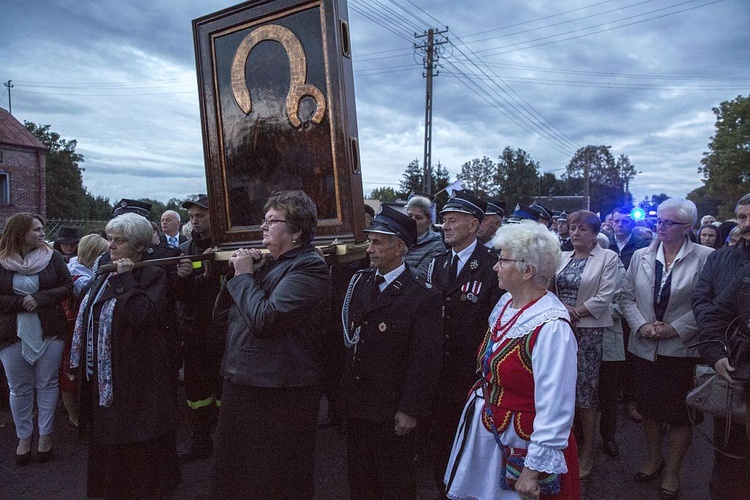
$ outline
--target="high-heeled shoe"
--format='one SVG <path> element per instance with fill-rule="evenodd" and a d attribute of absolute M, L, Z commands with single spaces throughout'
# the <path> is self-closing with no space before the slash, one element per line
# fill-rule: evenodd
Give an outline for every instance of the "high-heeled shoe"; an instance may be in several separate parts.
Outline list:
<path fill-rule="evenodd" d="M 652 481 L 661 474 L 665 466 L 665 462 L 666 461 L 662 460 L 661 464 L 656 470 L 651 473 L 645 473 L 638 471 L 634 477 L 634 481 L 638 483 L 648 483 Z"/>
<path fill-rule="evenodd" d="M 46 436 L 40 436 L 38 447 L 40 448 L 49 442 L 49 449 L 45 451 L 38 450 L 36 455 L 38 463 L 43 463 L 48 461 L 51 459 L 53 451 L 53 444 L 50 435 Z"/>

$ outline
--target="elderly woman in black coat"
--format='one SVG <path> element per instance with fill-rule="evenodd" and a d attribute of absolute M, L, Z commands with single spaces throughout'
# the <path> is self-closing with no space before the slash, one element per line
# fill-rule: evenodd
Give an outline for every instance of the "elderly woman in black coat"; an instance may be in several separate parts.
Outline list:
<path fill-rule="evenodd" d="M 217 428 L 212 493 L 213 498 L 312 498 L 314 494 L 314 457 L 317 416 L 322 392 L 322 348 L 331 296 L 328 266 L 312 244 L 317 222 L 316 207 L 310 198 L 300 190 L 273 195 L 264 206 L 265 218 L 260 224 L 263 244 L 270 252 L 263 257 L 258 249 L 239 249 L 230 260 L 235 275 L 226 282 L 217 299 L 214 317 L 228 329 L 222 369 L 224 379 L 222 401 Z"/>
<path fill-rule="evenodd" d="M 90 430 L 87 492 L 88 497 L 157 498 L 180 481 L 173 433 L 176 425 L 176 381 L 169 361 L 172 355 L 163 327 L 163 315 L 168 284 L 166 271 L 154 266 L 134 268 L 151 241 L 152 227 L 145 218 L 131 212 L 113 218 L 106 226 L 111 260 L 117 270 L 99 275 L 82 301 L 74 332 L 71 366 L 79 371 L 81 411 L 79 426 Z"/>

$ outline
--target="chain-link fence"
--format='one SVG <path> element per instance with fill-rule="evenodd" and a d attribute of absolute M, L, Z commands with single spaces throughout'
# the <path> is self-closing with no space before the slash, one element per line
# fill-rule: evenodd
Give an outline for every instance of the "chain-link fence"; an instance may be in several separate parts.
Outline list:
<path fill-rule="evenodd" d="M 47 219 L 45 222 L 45 231 L 47 240 L 53 241 L 62 227 L 74 228 L 78 230 L 80 235 L 83 236 L 88 234 L 95 229 L 104 229 L 108 221 L 104 220 L 100 221 L 96 220 L 70 219 Z"/>

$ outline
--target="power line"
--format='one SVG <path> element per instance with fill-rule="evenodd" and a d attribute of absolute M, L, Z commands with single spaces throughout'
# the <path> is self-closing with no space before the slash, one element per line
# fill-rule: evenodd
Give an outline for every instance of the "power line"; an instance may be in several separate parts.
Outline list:
<path fill-rule="evenodd" d="M 714 0 L 695 6 L 636 21 L 591 32 L 577 35 L 519 48 L 511 48 L 517 46 L 556 38 L 560 36 L 568 35 L 594 29 L 603 26 L 609 25 L 630 19 L 633 19 L 656 12 L 667 10 L 680 5 L 691 3 L 698 0 L 690 0 L 676 5 L 666 7 L 645 13 L 620 19 L 616 21 L 598 24 L 578 29 L 525 41 L 511 44 L 499 47 L 477 50 L 476 53 L 493 54 L 497 55 L 512 52 L 519 50 L 524 50 L 594 35 L 619 29 L 655 20 L 693 10 L 713 4 L 722 2 L 724 0 Z"/>

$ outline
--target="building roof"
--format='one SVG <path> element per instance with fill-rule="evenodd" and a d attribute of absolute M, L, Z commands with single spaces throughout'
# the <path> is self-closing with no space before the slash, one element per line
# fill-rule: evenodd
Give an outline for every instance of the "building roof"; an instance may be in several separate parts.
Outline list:
<path fill-rule="evenodd" d="M 45 145 L 38 139 L 22 124 L 5 109 L 0 108 L 0 145 L 6 145 L 18 147 L 38 149 L 47 149 Z"/>

